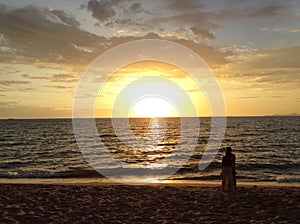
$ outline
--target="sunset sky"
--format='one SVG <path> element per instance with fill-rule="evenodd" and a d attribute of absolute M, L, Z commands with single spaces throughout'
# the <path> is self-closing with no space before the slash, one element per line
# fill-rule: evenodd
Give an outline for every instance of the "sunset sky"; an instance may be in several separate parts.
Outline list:
<path fill-rule="evenodd" d="M 228 116 L 249 116 L 300 113 L 300 0 L 274 0 L 270 1 L 252 0 L 128 0 L 21 0 L 0 0 L 0 118 L 43 118 L 72 117 L 72 109 L 74 94 L 80 78 L 94 59 L 113 47 L 126 42 L 149 38 L 168 40 L 181 44 L 193 50 L 205 60 L 218 80 L 223 92 Z M 197 108 L 199 116 L 210 116 L 209 105 L 202 90 L 196 91 L 188 75 L 166 64 L 145 62 L 145 64 L 137 64 L 119 70 L 109 81 L 103 90 L 96 107 L 96 116 L 110 116 L 111 108 L 116 97 L 120 90 L 136 77 L 154 73 L 169 78 L 178 83 L 191 98 Z M 145 105 L 151 103 L 151 99 L 147 99 Z M 138 111 L 130 113 L 138 116 Z M 143 107 L 141 102 L 136 108 Z"/>

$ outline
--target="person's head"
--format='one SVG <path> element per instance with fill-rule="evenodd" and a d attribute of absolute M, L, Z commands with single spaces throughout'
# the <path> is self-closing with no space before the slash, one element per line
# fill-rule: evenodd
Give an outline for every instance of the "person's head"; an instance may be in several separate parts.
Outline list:
<path fill-rule="evenodd" d="M 232 149 L 231 147 L 226 147 L 226 156 L 230 156 L 231 155 Z"/>

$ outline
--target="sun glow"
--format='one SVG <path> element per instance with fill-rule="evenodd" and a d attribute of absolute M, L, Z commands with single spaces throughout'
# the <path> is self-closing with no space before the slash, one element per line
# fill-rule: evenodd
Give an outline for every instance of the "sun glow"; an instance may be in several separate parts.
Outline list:
<path fill-rule="evenodd" d="M 176 109 L 167 101 L 159 97 L 151 96 L 150 97 L 146 97 L 136 102 L 133 106 L 129 113 L 130 118 L 131 117 L 178 117 L 179 115 Z"/>
<path fill-rule="evenodd" d="M 146 61 L 144 62 L 139 62 L 128 65 L 116 71 L 105 84 L 100 91 L 95 107 L 95 115 L 98 117 L 156 117 L 192 117 L 201 115 L 209 116 L 210 112 L 209 105 L 203 92 L 194 79 L 178 67 L 160 62 Z M 196 110 L 192 110 L 187 102 L 188 97 Z"/>

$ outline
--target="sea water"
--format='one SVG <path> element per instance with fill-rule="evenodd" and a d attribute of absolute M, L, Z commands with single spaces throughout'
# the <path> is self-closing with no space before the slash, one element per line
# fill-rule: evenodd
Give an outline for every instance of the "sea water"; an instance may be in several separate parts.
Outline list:
<path fill-rule="evenodd" d="M 84 146 L 78 146 L 74 133 L 71 119 L 28 119 L 0 120 L 0 178 L 8 178 L 12 180 L 23 178 L 56 179 L 67 179 L 71 178 L 79 181 L 86 178 L 107 179 L 101 170 L 124 180 L 131 178 L 145 178 L 144 171 L 150 171 L 147 178 L 182 181 L 220 181 L 221 160 L 227 146 L 231 146 L 236 157 L 237 180 L 247 182 L 300 183 L 300 117 L 277 117 L 227 117 L 226 133 L 219 148 L 215 150 L 216 154 L 204 170 L 199 170 L 199 163 L 205 150 L 210 135 L 211 125 L 211 118 L 199 118 L 200 130 L 195 130 L 187 125 L 182 126 L 181 120 L 190 118 L 143 118 L 119 119 L 114 122 L 109 119 L 96 119 L 97 133 L 97 141 L 91 141 L 90 135 L 83 140 L 86 147 L 95 149 L 96 154 L 91 154 L 89 159 L 83 152 Z M 128 123 L 130 128 L 130 133 L 125 131 L 117 134 L 112 123 L 121 125 Z M 196 141 L 196 145 L 192 145 L 188 142 L 182 142 L 182 130 Z M 172 175 L 164 176 L 170 168 L 176 171 Z M 187 159 L 183 163 L 181 159 L 184 155 Z M 111 163 L 111 158 L 120 163 Z"/>

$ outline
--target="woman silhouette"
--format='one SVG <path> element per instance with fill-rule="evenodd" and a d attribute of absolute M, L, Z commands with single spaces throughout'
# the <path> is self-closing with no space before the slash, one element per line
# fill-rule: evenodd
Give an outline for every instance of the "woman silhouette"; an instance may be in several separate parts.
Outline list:
<path fill-rule="evenodd" d="M 231 147 L 227 147 L 225 156 L 223 156 L 222 161 L 222 190 L 228 192 L 234 190 L 236 187 L 235 172 L 236 174 L 235 165 L 235 156 L 232 152 L 232 151 Z"/>

